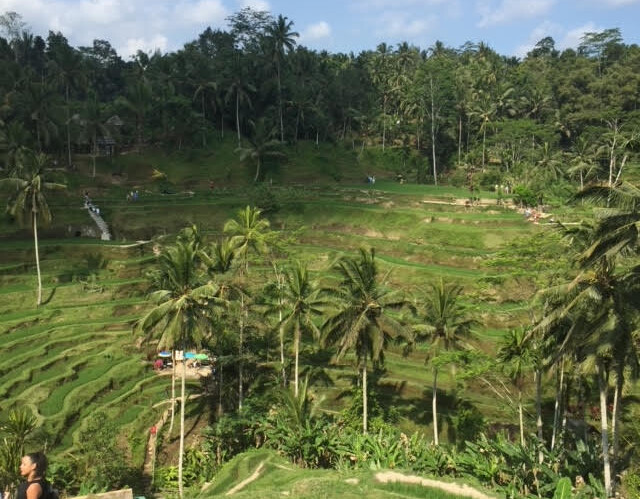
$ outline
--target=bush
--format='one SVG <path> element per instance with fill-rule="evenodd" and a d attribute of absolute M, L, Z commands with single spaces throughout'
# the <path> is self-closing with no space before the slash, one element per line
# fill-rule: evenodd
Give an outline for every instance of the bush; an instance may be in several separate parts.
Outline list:
<path fill-rule="evenodd" d="M 513 194 L 513 199 L 514 203 L 519 204 L 525 207 L 529 207 L 536 206 L 538 201 L 538 196 L 531 190 L 527 187 L 523 186 L 515 186 Z"/>

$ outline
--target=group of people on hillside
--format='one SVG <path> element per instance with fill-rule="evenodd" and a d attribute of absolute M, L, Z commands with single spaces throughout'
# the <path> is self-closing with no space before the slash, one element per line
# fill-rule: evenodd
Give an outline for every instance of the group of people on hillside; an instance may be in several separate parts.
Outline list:
<path fill-rule="evenodd" d="M 139 194 L 138 190 L 134 190 L 136 191 L 130 191 L 129 194 L 128 192 L 126 197 L 127 201 L 137 201 L 139 198 Z"/>
<path fill-rule="evenodd" d="M 85 191 L 84 196 L 84 202 L 85 208 L 89 209 L 92 212 L 98 214 L 96 215 L 100 215 L 100 211 L 99 207 L 95 206 L 89 196 L 87 191 Z"/>

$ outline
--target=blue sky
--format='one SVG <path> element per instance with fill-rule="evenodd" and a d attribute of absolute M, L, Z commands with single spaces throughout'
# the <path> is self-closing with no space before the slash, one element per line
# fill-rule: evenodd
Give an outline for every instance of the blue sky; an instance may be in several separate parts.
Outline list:
<path fill-rule="evenodd" d="M 551 35 L 560 49 L 577 46 L 583 33 L 619 27 L 626 43 L 640 43 L 640 0 L 3 0 L 0 0 L 0 12 L 17 11 L 33 32 L 45 36 L 49 29 L 62 31 L 73 45 L 90 45 L 94 38 L 108 39 L 125 60 L 138 49 L 171 51 L 196 38 L 207 26 L 225 28 L 227 16 L 245 6 L 281 14 L 294 21 L 294 30 L 300 33 L 299 43 L 311 48 L 333 52 L 356 52 L 374 48 L 382 41 L 395 45 L 404 41 L 426 49 L 438 39 L 450 47 L 459 47 L 466 41 L 484 41 L 500 53 L 506 55 L 524 56 L 539 39 Z"/>

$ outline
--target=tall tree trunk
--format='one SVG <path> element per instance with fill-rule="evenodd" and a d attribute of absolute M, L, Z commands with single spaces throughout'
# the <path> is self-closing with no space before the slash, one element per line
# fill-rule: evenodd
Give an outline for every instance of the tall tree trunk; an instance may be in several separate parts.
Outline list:
<path fill-rule="evenodd" d="M 433 368 L 433 374 L 432 397 L 432 413 L 433 425 L 434 441 L 434 445 L 439 446 L 438 435 L 437 407 L 437 380 L 438 372 L 436 368 Z"/>
<path fill-rule="evenodd" d="M 483 129 L 483 134 L 482 153 L 482 171 L 484 172 L 485 167 L 485 163 L 486 137 L 486 124 L 485 122 Z"/>
<path fill-rule="evenodd" d="M 284 142 L 283 114 L 281 82 L 280 65 L 278 61 L 276 65 L 277 67 L 277 72 L 278 94 L 279 110 L 280 132 L 280 138 L 281 142 Z"/>
<path fill-rule="evenodd" d="M 244 297 L 245 296 L 241 295 L 241 309 L 240 320 L 239 343 L 239 377 L 238 394 L 239 396 L 238 409 L 240 413 L 242 411 L 243 403 L 243 359 L 243 344 L 244 338 L 245 316 L 246 312 L 244 302 Z"/>
<path fill-rule="evenodd" d="M 37 231 L 37 213 L 33 211 L 32 216 L 32 220 L 34 239 L 35 257 L 36 261 L 37 277 L 38 284 L 37 299 L 37 306 L 40 306 L 42 302 L 42 289 L 41 272 L 39 258 L 38 234 Z"/>
<path fill-rule="evenodd" d="M 617 132 L 618 130 L 617 121 L 614 121 L 609 124 L 614 133 L 613 140 L 610 151 L 609 171 L 608 186 L 612 188 L 613 182 L 613 174 L 615 167 L 615 161 L 616 159 L 615 154 L 615 150 L 617 139 Z"/>
<path fill-rule="evenodd" d="M 183 347 L 182 373 L 181 380 L 181 395 L 180 428 L 179 458 L 178 469 L 178 477 L 179 495 L 180 499 L 183 499 L 183 466 L 184 444 L 184 430 L 185 408 L 185 401 L 186 403 L 185 392 L 186 366 L 186 360 L 184 356 L 185 349 Z"/>
<path fill-rule="evenodd" d="M 433 171 L 434 181 L 434 185 L 438 186 L 437 185 L 437 170 L 436 157 L 435 134 L 435 120 L 434 107 L 433 84 L 432 77 L 430 77 L 431 103 L 431 131 L 432 153 Z"/>
<path fill-rule="evenodd" d="M 612 420 L 612 444 L 613 448 L 612 457 L 612 475 L 616 477 L 615 470 L 618 456 L 619 446 L 619 441 L 620 417 L 622 400 L 622 391 L 624 383 L 624 364 L 622 362 L 616 369 L 616 382 L 614 396 Z"/>
<path fill-rule="evenodd" d="M 261 162 L 259 155 L 256 161 L 256 173 L 254 179 L 254 183 L 258 182 L 259 176 L 260 175 L 261 163 Z"/>
<path fill-rule="evenodd" d="M 202 127 L 202 138 L 203 148 L 206 147 L 206 124 L 205 107 L 204 92 L 203 90 L 201 97 L 201 105 L 203 118 Z"/>
<path fill-rule="evenodd" d="M 94 131 L 93 138 L 93 148 L 92 163 L 93 169 L 92 173 L 92 177 L 95 178 L 96 174 L 96 166 L 97 146 L 97 135 Z"/>
<path fill-rule="evenodd" d="M 219 368 L 220 372 L 219 373 L 218 397 L 218 411 L 217 409 L 218 418 L 220 418 L 223 414 L 222 396 L 223 390 L 223 369 L 222 364 L 220 361 Z"/>
<path fill-rule="evenodd" d="M 520 436 L 520 441 L 522 448 L 526 447 L 525 439 L 524 434 L 524 425 L 523 414 L 522 393 L 519 388 L 518 395 L 518 412 L 519 416 Z"/>
<path fill-rule="evenodd" d="M 564 390 L 564 355 L 561 359 L 560 372 L 558 378 L 558 383 L 556 389 L 556 394 L 554 408 L 554 419 L 553 424 L 551 446 L 551 450 L 555 449 L 556 440 L 558 433 L 558 427 L 560 423 L 561 402 Z"/>
<path fill-rule="evenodd" d="M 382 140 L 383 138 L 382 145 L 382 149 L 384 153 L 386 141 L 386 96 L 383 96 L 383 135 Z"/>
<path fill-rule="evenodd" d="M 279 326 L 280 346 L 280 357 L 282 380 L 283 384 L 283 388 L 286 388 L 287 384 L 286 371 L 285 365 L 284 346 L 284 329 L 282 325 Z M 282 312 L 280 309 L 279 314 L 279 323 L 282 324 Z"/>
<path fill-rule="evenodd" d="M 237 90 L 236 93 L 236 125 L 237 131 L 238 147 L 241 147 L 240 123 L 239 118 L 239 90 Z"/>
<path fill-rule="evenodd" d="M 298 397 L 299 389 L 299 353 L 300 333 L 300 329 L 299 324 L 296 324 L 294 335 L 294 340 L 295 362 L 295 366 L 294 393 L 296 398 Z"/>
<path fill-rule="evenodd" d="M 173 428 L 174 422 L 175 404 L 176 400 L 175 395 L 176 366 L 176 360 L 175 351 L 176 350 L 172 349 L 172 369 L 171 392 L 171 416 L 169 429 L 168 433 L 170 438 Z"/>
<path fill-rule="evenodd" d="M 606 370 L 603 361 L 599 360 L 597 365 L 598 373 L 597 372 L 599 387 L 600 408 L 601 430 L 602 453 L 603 459 L 603 472 L 605 489 L 607 498 L 612 497 L 612 491 L 611 472 L 609 450 L 608 428 L 607 417 L 607 402 L 608 382 Z"/>
<path fill-rule="evenodd" d="M 537 437 L 540 445 L 544 445 L 543 429 L 542 414 L 541 406 L 542 392 L 542 372 L 540 368 L 536 368 L 534 372 L 535 381 L 536 387 L 536 419 Z M 544 455 L 541 449 L 538 454 L 538 458 L 540 465 L 544 459 Z"/>
<path fill-rule="evenodd" d="M 461 162 L 461 151 L 462 131 L 462 117 L 460 114 L 459 118 L 458 129 L 459 127 L 458 134 L 458 166 Z"/>
<path fill-rule="evenodd" d="M 70 141 L 71 143 L 70 136 L 70 123 L 69 100 L 69 87 L 68 82 L 65 86 L 66 100 L 66 126 L 67 138 L 68 160 L 68 168 L 71 168 L 71 150 Z"/>
<path fill-rule="evenodd" d="M 365 353 L 362 371 L 362 380 L 363 384 L 362 388 L 363 406 L 363 433 L 366 434 L 368 430 L 368 410 L 367 387 L 367 362 L 366 351 Z"/>

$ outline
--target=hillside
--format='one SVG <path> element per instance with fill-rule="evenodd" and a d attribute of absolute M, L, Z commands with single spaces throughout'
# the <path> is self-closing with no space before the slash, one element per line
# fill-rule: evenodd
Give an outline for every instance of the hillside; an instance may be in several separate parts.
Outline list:
<path fill-rule="evenodd" d="M 490 499 L 494 496 L 466 485 L 460 485 L 445 481 L 423 480 L 399 473 L 384 470 L 365 472 L 358 472 L 319 470 L 303 470 L 288 462 L 272 452 L 260 450 L 248 452 L 232 460 L 222 468 L 214 484 L 205 485 L 197 498 L 203 499 L 225 495 L 239 498 L 259 497 L 266 499 L 285 497 L 294 497 L 302 499 L 316 499 L 330 497 L 341 497 L 346 499 L 367 498 L 379 499 L 391 497 L 407 498 L 450 499 L 457 498 Z"/>
<path fill-rule="evenodd" d="M 79 436 L 93 414 L 100 411 L 117 428 L 128 449 L 130 463 L 138 469 L 144 462 L 148 432 L 168 407 L 170 377 L 156 375 L 151 365 L 156 353 L 153 345 L 140 345 L 131 328 L 147 309 L 147 275 L 161 246 L 172 241 L 176 231 L 195 222 L 209 241 L 220 236 L 223 224 L 246 204 L 259 203 L 267 208 L 266 215 L 279 240 L 286 243 L 285 262 L 297 258 L 308 262 L 312 273 L 321 278 L 337 256 L 355 254 L 359 247 L 373 247 L 389 286 L 412 294 L 441 277 L 463 285 L 463 304 L 478 321 L 474 342 L 480 351 L 493 352 L 504 332 L 529 320 L 528 307 L 536 288 L 549 279 L 557 253 L 556 240 L 546 224 L 534 225 L 513 208 L 500 204 L 491 192 L 480 192 L 480 202 L 468 206 L 466 189 L 397 183 L 381 165 L 365 169 L 348 149 L 327 148 L 317 157 L 314 145 L 302 146 L 270 183 L 252 187 L 248 171 L 241 175 L 239 163 L 233 163 L 234 175 L 227 183 L 222 176 L 232 160 L 228 143 L 207 160 L 163 155 L 159 150 L 117 158 L 118 165 L 102 162 L 94 179 L 87 164 L 76 172 L 51 172 L 53 177 L 68 184 L 69 189 L 50 197 L 54 222 L 40 234 L 40 252 L 44 289 L 44 305 L 35 308 L 35 267 L 31 236 L 6 218 L 1 223 L 0 300 L 0 411 L 25 406 L 35 415 L 53 455 L 63 459 L 78 450 Z M 418 346 L 407 356 L 401 346 L 391 346 L 374 385 L 379 404 L 395 408 L 399 429 L 430 431 L 431 417 L 430 401 L 431 371 L 425 367 L 426 347 Z M 453 376 L 443 369 L 439 383 L 443 438 L 455 439 L 453 417 L 461 404 L 480 412 L 494 427 L 510 427 L 516 406 L 496 399 L 483 380 Z M 323 396 L 322 410 L 329 414 L 347 408 L 354 371 L 351 356 L 332 366 L 307 343 L 302 362 L 315 365 L 322 373 L 313 389 Z M 198 441 L 200 429 L 212 418 L 215 390 L 188 404 L 188 441 Z M 82 204 L 82 192 L 88 191 L 109 225 L 116 241 L 100 241 L 91 231 L 92 222 Z M 264 336 L 256 360 L 256 375 L 274 366 L 278 345 Z M 294 166 L 324 155 L 338 169 L 343 180 L 338 182 L 322 171 Z M 177 431 L 175 427 L 160 458 L 164 464 L 174 464 Z M 260 281 L 269 279 L 271 265 L 258 261 L 253 264 Z M 363 489 L 373 497 L 385 497 L 385 487 L 372 482 Z M 397 486 L 392 495 L 423 498 L 409 486 Z M 189 394 L 201 393 L 201 383 L 195 378 L 188 382 Z M 374 186 L 363 182 L 363 171 L 372 171 L 378 178 Z M 314 488 L 297 478 L 286 487 Z M 166 173 L 165 181 L 152 180 L 153 169 Z M 127 192 L 139 190 L 138 201 L 127 200 Z M 351 485 L 336 485 L 348 498 Z M 547 418 L 552 403 L 546 399 Z M 227 404 L 236 399 L 230 392 Z"/>

